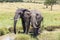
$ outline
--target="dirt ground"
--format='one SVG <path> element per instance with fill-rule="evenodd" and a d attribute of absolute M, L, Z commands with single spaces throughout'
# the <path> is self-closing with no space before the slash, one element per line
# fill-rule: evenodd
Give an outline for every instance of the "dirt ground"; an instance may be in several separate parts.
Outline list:
<path fill-rule="evenodd" d="M 0 40 L 14 40 L 15 36 L 15 34 L 13 33 L 9 33 L 9 34 L 1 36 L 0 35 Z"/>
<path fill-rule="evenodd" d="M 15 34 L 14 33 L 10 33 L 2 36 L 0 36 L 0 40 L 14 40 L 15 38 Z M 45 33 L 43 34 L 51 33 L 60 32 L 59 30 L 60 30 L 60 29 L 57 29 L 54 31 L 48 31 L 44 30 L 42 33 L 42 34 Z"/>

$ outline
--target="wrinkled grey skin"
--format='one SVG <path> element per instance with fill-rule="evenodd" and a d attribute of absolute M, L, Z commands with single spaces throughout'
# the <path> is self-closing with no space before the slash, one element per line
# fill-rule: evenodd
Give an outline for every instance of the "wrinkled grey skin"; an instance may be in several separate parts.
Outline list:
<path fill-rule="evenodd" d="M 31 24 L 33 28 L 34 34 L 35 36 L 38 35 L 39 28 L 41 27 L 41 22 L 43 21 L 43 17 L 39 11 L 35 10 L 31 10 Z"/>
<path fill-rule="evenodd" d="M 18 19 L 21 18 L 22 20 L 23 32 L 27 34 L 29 30 L 30 22 L 30 11 L 27 9 L 23 9 L 22 7 L 21 9 L 17 9 L 15 13 L 14 20 L 14 32 L 16 35 L 16 24 Z"/>

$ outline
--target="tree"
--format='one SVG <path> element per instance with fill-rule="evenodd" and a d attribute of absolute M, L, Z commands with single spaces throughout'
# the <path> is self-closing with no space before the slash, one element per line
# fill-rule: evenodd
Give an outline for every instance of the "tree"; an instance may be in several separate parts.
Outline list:
<path fill-rule="evenodd" d="M 57 0 L 45 0 L 44 4 L 47 6 L 48 5 L 52 6 L 51 7 L 51 12 L 52 10 L 52 8 L 55 3 L 56 5 Z"/>
<path fill-rule="evenodd" d="M 46 8 L 48 8 L 48 0 L 45 0 L 44 5 L 46 5 Z"/>
<path fill-rule="evenodd" d="M 0 2 L 23 2 L 23 0 L 0 0 Z"/>

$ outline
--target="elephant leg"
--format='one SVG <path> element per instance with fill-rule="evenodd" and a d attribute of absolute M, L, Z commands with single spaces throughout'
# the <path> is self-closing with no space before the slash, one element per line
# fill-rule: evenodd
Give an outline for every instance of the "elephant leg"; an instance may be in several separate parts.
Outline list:
<path fill-rule="evenodd" d="M 22 20 L 23 32 L 24 34 L 26 30 L 26 29 L 24 20 Z"/>
<path fill-rule="evenodd" d="M 26 29 L 25 33 L 28 34 L 30 26 L 30 22 L 27 22 L 25 25 Z"/>
<path fill-rule="evenodd" d="M 23 33 L 25 33 L 26 29 L 25 24 L 23 24 Z"/>
<path fill-rule="evenodd" d="M 29 24 L 26 28 L 26 34 L 28 34 L 29 30 L 30 26 L 29 28 Z"/>
<path fill-rule="evenodd" d="M 32 35 L 36 36 L 40 33 L 38 33 L 39 28 L 33 28 L 34 34 Z"/>
<path fill-rule="evenodd" d="M 36 24 L 36 28 L 34 27 L 33 26 L 34 36 L 37 36 L 39 34 L 40 24 L 40 22 L 37 26 Z"/>

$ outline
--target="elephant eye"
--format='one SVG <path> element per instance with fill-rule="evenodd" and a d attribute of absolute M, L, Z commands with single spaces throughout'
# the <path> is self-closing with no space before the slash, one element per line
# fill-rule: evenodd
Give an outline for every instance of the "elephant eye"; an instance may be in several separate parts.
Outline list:
<path fill-rule="evenodd" d="M 21 13 L 18 13 L 19 16 Z"/>
<path fill-rule="evenodd" d="M 30 15 L 28 12 L 27 15 Z"/>
<path fill-rule="evenodd" d="M 40 14 L 35 14 L 38 16 Z"/>

